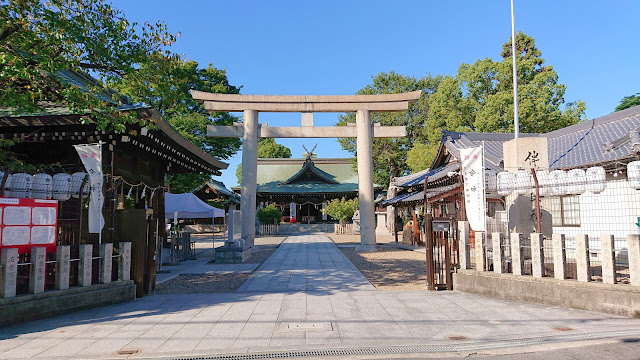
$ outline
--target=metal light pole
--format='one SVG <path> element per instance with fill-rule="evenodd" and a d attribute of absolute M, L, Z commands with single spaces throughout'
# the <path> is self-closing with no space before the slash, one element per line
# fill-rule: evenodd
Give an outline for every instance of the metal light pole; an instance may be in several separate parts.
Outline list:
<path fill-rule="evenodd" d="M 511 0 L 511 13 L 512 35 L 512 48 L 513 70 L 513 82 L 514 110 L 514 132 L 515 138 L 519 138 L 519 122 L 518 109 L 517 86 L 517 80 L 516 57 L 516 49 L 515 30 L 514 11 L 513 0 Z"/>

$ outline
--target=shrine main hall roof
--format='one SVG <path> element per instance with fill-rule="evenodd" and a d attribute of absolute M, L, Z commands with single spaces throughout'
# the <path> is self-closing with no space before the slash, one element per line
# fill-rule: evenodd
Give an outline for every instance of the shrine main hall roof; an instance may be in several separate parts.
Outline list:
<path fill-rule="evenodd" d="M 351 159 L 339 158 L 299 158 L 293 159 L 287 158 L 285 159 L 258 159 L 257 170 L 257 193 L 261 195 L 298 194 L 353 194 L 358 192 L 358 175 Z M 374 185 L 374 189 L 380 190 L 383 186 Z"/>

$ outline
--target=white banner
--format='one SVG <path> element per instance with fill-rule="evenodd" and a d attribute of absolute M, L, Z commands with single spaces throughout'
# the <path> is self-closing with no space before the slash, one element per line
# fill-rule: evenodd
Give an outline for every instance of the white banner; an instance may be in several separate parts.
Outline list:
<path fill-rule="evenodd" d="M 324 211 L 326 210 L 327 202 L 323 202 L 322 205 L 322 220 L 325 221 L 327 220 L 327 215 Z"/>
<path fill-rule="evenodd" d="M 102 159 L 101 144 L 89 144 L 85 145 L 74 145 L 75 148 L 89 176 L 90 184 L 90 198 L 88 214 L 88 233 L 100 233 L 105 223 L 102 213 L 102 209 L 104 201 L 104 197 L 102 192 L 103 184 Z"/>
<path fill-rule="evenodd" d="M 464 185 L 464 197 L 466 214 L 472 231 L 486 231 L 486 206 L 485 183 L 484 181 L 485 177 L 483 153 L 483 146 L 478 147 L 461 149 L 460 152 Z"/>
<path fill-rule="evenodd" d="M 289 204 L 290 210 L 290 218 L 292 219 L 296 219 L 296 209 L 297 211 L 296 203 L 293 203 L 293 202 Z"/>

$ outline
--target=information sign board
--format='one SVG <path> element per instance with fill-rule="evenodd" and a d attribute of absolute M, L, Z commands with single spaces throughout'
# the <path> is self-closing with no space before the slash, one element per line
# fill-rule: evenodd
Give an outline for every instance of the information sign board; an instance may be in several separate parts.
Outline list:
<path fill-rule="evenodd" d="M 0 198 L 0 248 L 17 248 L 19 253 L 29 253 L 32 246 L 43 246 L 47 248 L 47 251 L 54 251 L 56 243 L 58 200 L 49 200 L 18 198 Z"/>

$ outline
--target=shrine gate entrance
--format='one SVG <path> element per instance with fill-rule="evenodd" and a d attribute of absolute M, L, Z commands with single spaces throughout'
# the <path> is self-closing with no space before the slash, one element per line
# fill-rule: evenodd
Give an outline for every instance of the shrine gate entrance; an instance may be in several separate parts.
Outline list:
<path fill-rule="evenodd" d="M 240 209 L 243 219 L 251 219 L 242 223 L 242 237 L 247 248 L 253 246 L 255 233 L 254 221 L 256 214 L 257 138 L 357 138 L 357 155 L 361 228 L 361 243 L 356 250 L 363 251 L 375 251 L 375 217 L 372 152 L 372 137 L 406 137 L 405 126 L 383 126 L 371 123 L 370 112 L 398 112 L 408 110 L 409 103 L 417 102 L 422 91 L 397 94 L 368 95 L 323 96 L 242 95 L 210 93 L 192 90 L 192 97 L 197 101 L 204 103 L 205 109 L 211 112 L 243 112 L 243 123 L 236 123 L 232 126 L 208 126 L 208 137 L 243 137 L 242 162 L 243 174 L 241 184 L 241 202 Z M 258 124 L 258 112 L 297 112 L 301 114 L 301 127 L 269 127 L 265 124 Z M 317 127 L 313 125 L 313 112 L 356 112 L 356 124 L 349 126 Z"/>

